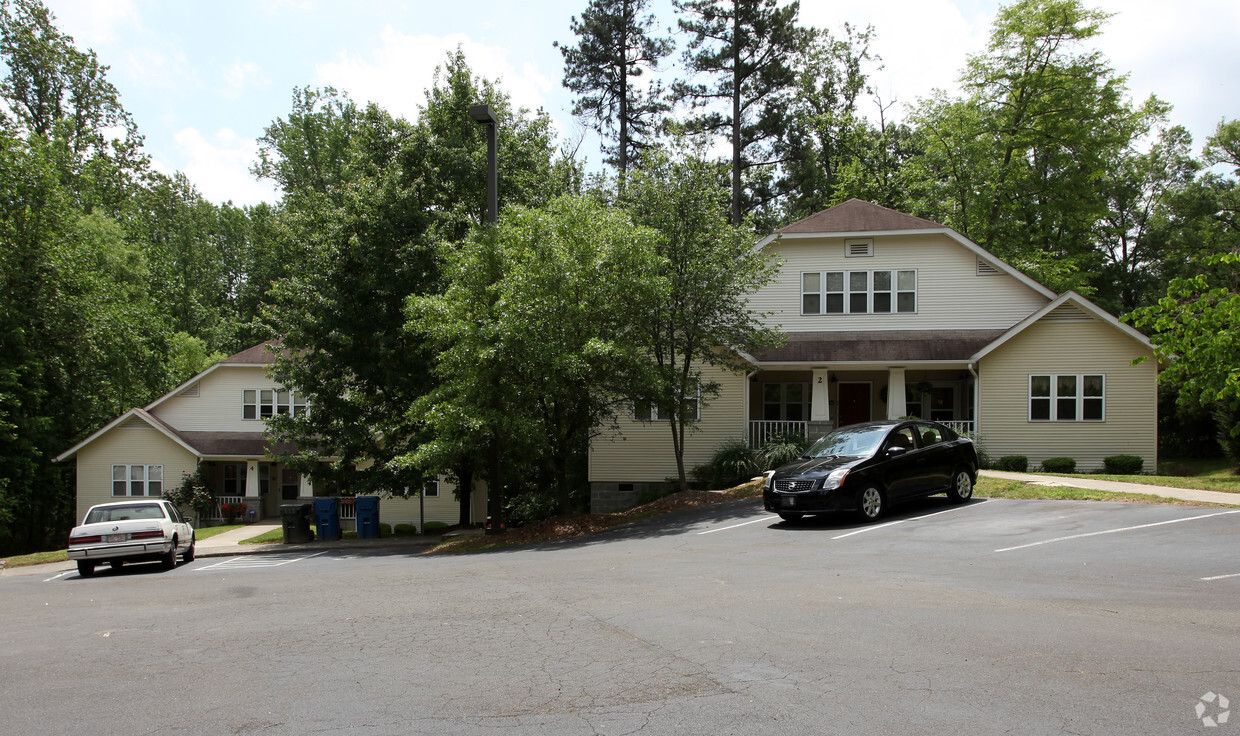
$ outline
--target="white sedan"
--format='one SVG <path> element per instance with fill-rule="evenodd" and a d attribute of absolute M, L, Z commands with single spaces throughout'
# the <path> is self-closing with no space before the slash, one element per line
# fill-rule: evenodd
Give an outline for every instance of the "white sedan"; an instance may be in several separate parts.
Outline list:
<path fill-rule="evenodd" d="M 69 539 L 68 556 L 77 562 L 79 574 L 85 577 L 93 574 L 96 565 L 107 561 L 116 570 L 127 562 L 159 560 L 165 569 L 175 568 L 178 555 L 187 563 L 194 559 L 195 538 L 193 528 L 170 502 L 158 499 L 128 501 L 96 505 L 89 510 L 82 525 L 72 528 Z"/>

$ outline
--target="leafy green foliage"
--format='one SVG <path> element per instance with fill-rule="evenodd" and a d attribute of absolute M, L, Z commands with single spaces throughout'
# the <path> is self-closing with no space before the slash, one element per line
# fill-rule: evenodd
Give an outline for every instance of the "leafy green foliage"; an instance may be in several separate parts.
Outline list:
<path fill-rule="evenodd" d="M 1028 469 L 1028 457 L 1021 455 L 1009 455 L 1000 457 L 997 464 L 997 469 L 1002 471 L 1015 472 L 1026 472 Z"/>
<path fill-rule="evenodd" d="M 1117 455 L 1104 458 L 1103 465 L 1105 472 L 1109 474 L 1122 475 L 1134 475 L 1142 472 L 1144 461 L 1143 457 L 1131 455 Z"/>
<path fill-rule="evenodd" d="M 762 461 L 762 470 L 771 470 L 793 461 L 800 457 L 810 445 L 810 441 L 804 434 L 793 432 L 787 432 L 772 436 L 758 449 L 758 454 Z"/>
<path fill-rule="evenodd" d="M 1076 463 L 1074 459 L 1069 457 L 1054 457 L 1044 459 L 1041 464 L 1043 472 L 1052 473 L 1076 473 Z"/>

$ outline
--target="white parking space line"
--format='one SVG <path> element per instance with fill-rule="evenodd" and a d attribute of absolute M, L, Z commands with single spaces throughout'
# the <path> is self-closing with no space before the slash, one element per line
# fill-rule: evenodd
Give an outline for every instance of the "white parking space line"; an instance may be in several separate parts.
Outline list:
<path fill-rule="evenodd" d="M 234 557 L 197 569 L 195 571 L 226 569 L 266 568 L 277 567 L 312 558 L 327 553 L 323 551 L 309 555 L 298 557 L 291 557 L 280 555 L 261 555 Z"/>
<path fill-rule="evenodd" d="M 703 531 L 698 533 L 700 535 L 737 528 L 751 524 L 778 518 L 776 515 L 766 515 L 753 520 L 732 525 Z"/>
<path fill-rule="evenodd" d="M 1225 515 L 1240 513 L 1240 510 L 1233 510 L 1169 520 L 1165 521 L 1120 528 L 1060 537 L 996 550 L 996 553 L 1018 550 L 1065 541 L 1148 528 L 1215 517 Z"/>
<path fill-rule="evenodd" d="M 1240 577 L 1240 573 L 1235 573 L 1233 574 L 1227 574 L 1208 577 L 1204 577 L 1199 579 L 1201 581 L 1212 581 Z"/>
<path fill-rule="evenodd" d="M 52 577 L 46 579 L 42 582 L 48 582 L 53 581 L 68 574 L 72 571 L 64 571 Z"/>
<path fill-rule="evenodd" d="M 970 506 L 961 506 L 956 508 L 948 509 L 916 517 L 907 518 L 872 526 L 868 526 L 857 530 L 830 538 L 836 540 L 900 524 L 927 518 L 968 508 Z"/>

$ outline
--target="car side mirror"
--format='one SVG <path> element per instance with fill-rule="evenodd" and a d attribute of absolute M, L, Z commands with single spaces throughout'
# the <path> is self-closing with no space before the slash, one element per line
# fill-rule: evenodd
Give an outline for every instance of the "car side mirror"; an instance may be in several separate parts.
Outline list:
<path fill-rule="evenodd" d="M 902 455 L 906 453 L 907 449 L 903 447 L 897 446 L 893 446 L 888 448 L 886 453 L 888 457 L 897 457 Z"/>

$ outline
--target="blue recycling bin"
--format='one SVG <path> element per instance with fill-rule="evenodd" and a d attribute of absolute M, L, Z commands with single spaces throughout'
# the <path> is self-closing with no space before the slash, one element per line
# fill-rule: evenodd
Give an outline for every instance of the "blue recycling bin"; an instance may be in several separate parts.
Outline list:
<path fill-rule="evenodd" d="M 379 496 L 360 496 L 355 498 L 356 520 L 356 527 L 358 538 L 362 539 L 379 537 Z"/>
<path fill-rule="evenodd" d="M 327 541 L 337 540 L 341 538 L 341 531 L 339 511 L 339 498 L 335 497 L 314 498 L 313 505 L 317 536 L 320 540 Z"/>

